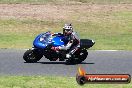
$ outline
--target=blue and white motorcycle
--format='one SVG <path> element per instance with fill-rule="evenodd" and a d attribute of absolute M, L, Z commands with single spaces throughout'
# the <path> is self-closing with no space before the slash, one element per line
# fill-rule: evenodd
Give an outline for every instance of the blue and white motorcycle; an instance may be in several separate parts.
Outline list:
<path fill-rule="evenodd" d="M 23 57 L 24 60 L 29 63 L 34 63 L 38 61 L 44 56 L 51 61 L 55 61 L 59 59 L 59 61 L 66 61 L 67 63 L 74 64 L 78 64 L 85 60 L 87 58 L 88 54 L 87 49 L 93 46 L 96 43 L 92 40 L 88 39 L 80 39 L 80 47 L 74 54 L 73 56 L 72 54 L 72 57 L 68 59 L 65 57 L 68 52 L 68 50 L 65 50 L 55 51 L 51 49 L 52 46 L 56 47 L 57 46 L 61 46 L 67 44 L 67 40 L 65 40 L 63 35 L 58 35 L 53 37 L 51 33 L 50 32 L 46 32 L 46 33 L 39 34 L 35 39 L 33 42 L 33 46 L 32 49 L 27 50 L 24 54 Z"/>

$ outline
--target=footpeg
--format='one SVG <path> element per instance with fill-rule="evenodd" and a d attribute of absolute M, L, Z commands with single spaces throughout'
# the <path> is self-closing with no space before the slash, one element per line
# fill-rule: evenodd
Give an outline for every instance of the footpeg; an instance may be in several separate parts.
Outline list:
<path fill-rule="evenodd" d="M 60 60 L 59 58 L 59 61 L 63 61 L 65 60 L 61 58 Z"/>
<path fill-rule="evenodd" d="M 66 58 L 70 58 L 72 56 L 70 54 L 66 54 Z"/>

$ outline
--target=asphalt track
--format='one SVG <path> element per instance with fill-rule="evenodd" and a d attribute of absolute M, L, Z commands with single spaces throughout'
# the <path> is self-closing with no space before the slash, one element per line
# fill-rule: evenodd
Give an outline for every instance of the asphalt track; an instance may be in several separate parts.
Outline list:
<path fill-rule="evenodd" d="M 0 75 L 22 75 L 26 76 L 33 75 L 49 75 L 66 76 L 75 76 L 77 72 L 78 66 L 78 65 L 66 65 L 65 62 L 58 62 L 60 61 L 55 62 L 51 62 L 45 58 L 43 57 L 39 62 L 35 63 L 25 63 L 25 62 L 22 57 L 24 52 L 27 50 L 4 49 L 0 49 Z M 90 73 L 95 74 L 97 73 L 102 74 L 123 74 L 128 74 L 132 75 L 132 51 L 99 51 L 89 50 L 89 55 L 85 61 L 83 63 L 79 64 L 80 65 L 85 69 L 87 73 L 92 74 Z"/>

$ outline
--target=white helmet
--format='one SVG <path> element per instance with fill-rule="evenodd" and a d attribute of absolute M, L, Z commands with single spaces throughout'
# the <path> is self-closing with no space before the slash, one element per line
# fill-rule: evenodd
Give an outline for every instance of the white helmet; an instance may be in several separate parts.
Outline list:
<path fill-rule="evenodd" d="M 73 28 L 71 24 L 65 24 L 63 28 L 63 34 L 68 35 L 72 33 L 73 32 Z"/>

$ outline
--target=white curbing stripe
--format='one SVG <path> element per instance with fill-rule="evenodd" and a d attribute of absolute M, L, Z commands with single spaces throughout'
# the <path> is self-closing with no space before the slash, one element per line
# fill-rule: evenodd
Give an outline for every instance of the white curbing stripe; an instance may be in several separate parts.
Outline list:
<path fill-rule="evenodd" d="M 123 51 L 121 50 L 91 50 L 94 51 Z M 29 50 L 27 49 L 21 49 L 24 50 Z M 89 49 L 88 51 L 90 51 Z"/>
<path fill-rule="evenodd" d="M 94 50 L 97 51 L 122 51 L 120 50 Z"/>
<path fill-rule="evenodd" d="M 29 50 L 27 49 L 21 49 L 24 50 Z"/>

